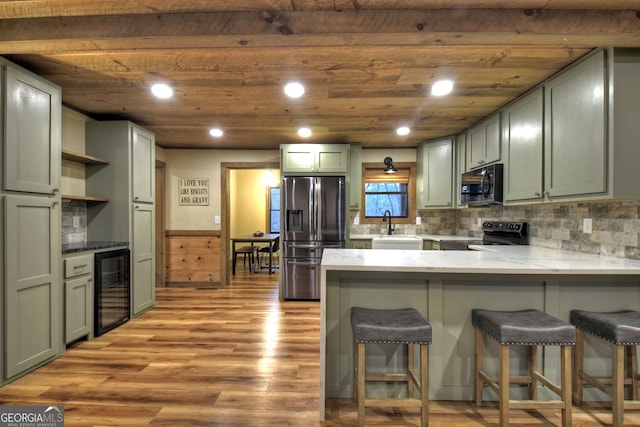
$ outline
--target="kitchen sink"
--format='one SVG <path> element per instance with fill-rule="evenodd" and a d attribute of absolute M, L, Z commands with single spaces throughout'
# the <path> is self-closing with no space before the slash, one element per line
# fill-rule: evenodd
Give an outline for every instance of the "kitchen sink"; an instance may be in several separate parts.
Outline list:
<path fill-rule="evenodd" d="M 384 236 L 377 236 L 372 238 L 372 249 L 388 249 L 411 250 L 423 250 L 423 240 L 421 237 L 413 236 L 402 236 L 386 235 Z"/>

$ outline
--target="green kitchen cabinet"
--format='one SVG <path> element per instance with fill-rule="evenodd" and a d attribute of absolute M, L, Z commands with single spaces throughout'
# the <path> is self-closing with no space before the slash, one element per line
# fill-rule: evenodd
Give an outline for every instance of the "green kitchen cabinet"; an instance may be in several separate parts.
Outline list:
<path fill-rule="evenodd" d="M 419 209 L 428 208 L 449 208 L 453 207 L 454 157 L 454 142 L 453 138 L 445 138 L 440 140 L 428 141 L 420 144 L 417 149 L 417 205 Z"/>
<path fill-rule="evenodd" d="M 543 169 L 544 153 L 543 149 L 544 137 L 544 107 L 543 88 L 539 87 L 516 102 L 506 107 L 502 113 L 504 161 L 504 201 L 542 201 L 544 194 Z"/>
<path fill-rule="evenodd" d="M 545 195 L 550 199 L 567 196 L 582 195 L 605 192 L 607 188 L 607 99 L 607 78 L 605 64 L 606 51 L 602 50 L 545 83 Z"/>
<path fill-rule="evenodd" d="M 467 166 L 468 170 L 483 166 L 500 160 L 501 149 L 500 126 L 500 113 L 497 113 L 484 120 L 467 131 Z"/>
<path fill-rule="evenodd" d="M 94 309 L 93 305 L 94 299 L 93 267 L 94 259 L 93 253 L 87 253 L 79 255 L 75 253 L 74 254 L 65 256 L 63 261 L 64 269 L 64 293 L 65 345 L 84 337 L 93 337 L 93 321 Z"/>
<path fill-rule="evenodd" d="M 60 195 L 59 191 L 61 160 L 61 96 L 59 87 L 0 57 L 0 142 L 2 151 L 0 198 L 2 202 L 0 213 L 0 233 L 3 243 L 0 250 L 0 306 L 3 314 L 0 318 L 0 385 L 8 382 L 52 360 L 61 353 L 63 345 L 62 316 L 62 289 L 59 275 L 61 259 L 60 247 L 61 219 Z"/>
<path fill-rule="evenodd" d="M 370 239 L 351 239 L 350 241 L 350 245 L 351 249 L 371 249 L 372 247 L 372 240 Z"/>
<path fill-rule="evenodd" d="M 349 144 L 284 144 L 280 146 L 281 154 L 281 172 L 284 174 L 335 174 L 346 175 L 349 168 Z"/>
<path fill-rule="evenodd" d="M 640 55 L 637 49 L 615 49 L 598 50 L 547 81 L 531 92 L 503 109 L 503 124 L 505 179 L 505 204 L 516 204 L 592 200 L 638 198 L 640 194 L 637 184 L 640 180 L 640 170 L 637 166 L 637 160 L 640 156 L 640 146 L 637 142 L 637 136 L 640 132 L 640 121 L 636 118 L 640 103 Z"/>
<path fill-rule="evenodd" d="M 349 164 L 350 163 L 348 178 L 349 180 L 349 189 L 350 209 L 355 210 L 360 209 L 362 194 L 362 148 L 361 144 L 350 144 Z"/>
<path fill-rule="evenodd" d="M 136 316 L 155 305 L 155 234 L 153 230 L 155 222 L 154 190 L 155 186 L 155 138 L 154 134 L 139 126 L 127 121 L 107 121 L 103 122 L 86 122 L 86 149 L 87 153 L 109 161 L 109 167 L 87 165 L 85 182 L 87 193 L 108 199 L 108 203 L 87 206 L 88 240 L 127 241 L 131 250 L 130 263 L 131 290 L 132 300 L 132 316 Z"/>
<path fill-rule="evenodd" d="M 155 214 L 153 205 L 140 203 L 133 204 L 132 219 L 133 217 L 133 233 L 131 258 L 132 268 L 132 298 L 131 305 L 134 316 L 139 314 L 154 306 L 155 301 L 155 281 L 151 279 L 155 278 L 155 254 L 154 256 L 155 244 L 154 234 L 155 228 Z"/>

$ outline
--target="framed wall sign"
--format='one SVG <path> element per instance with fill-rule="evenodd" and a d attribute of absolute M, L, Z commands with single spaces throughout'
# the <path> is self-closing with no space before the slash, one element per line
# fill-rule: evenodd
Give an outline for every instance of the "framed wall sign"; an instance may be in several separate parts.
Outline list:
<path fill-rule="evenodd" d="M 179 178 L 179 206 L 209 206 L 209 178 Z"/>

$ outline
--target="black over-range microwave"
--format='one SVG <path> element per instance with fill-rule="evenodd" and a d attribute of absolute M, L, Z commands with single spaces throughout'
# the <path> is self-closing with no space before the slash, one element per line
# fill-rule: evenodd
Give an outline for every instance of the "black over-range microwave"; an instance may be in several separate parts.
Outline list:
<path fill-rule="evenodd" d="M 502 204 L 503 200 L 503 164 L 492 164 L 462 174 L 461 183 L 461 204 L 466 204 L 469 206 L 486 206 L 494 204 Z"/>

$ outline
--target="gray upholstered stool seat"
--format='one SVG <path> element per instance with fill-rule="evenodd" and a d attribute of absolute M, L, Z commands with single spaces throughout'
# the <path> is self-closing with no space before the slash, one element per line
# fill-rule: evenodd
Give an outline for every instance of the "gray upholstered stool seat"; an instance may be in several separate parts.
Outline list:
<path fill-rule="evenodd" d="M 428 346 L 432 340 L 432 326 L 414 309 L 408 308 L 389 310 L 370 309 L 357 307 L 352 307 L 351 312 L 351 322 L 355 345 L 354 350 L 354 398 L 358 407 L 358 426 L 364 426 L 365 420 L 365 408 L 374 406 L 379 407 L 416 407 L 421 409 L 421 426 L 428 427 Z M 366 344 L 386 344 L 384 343 L 406 345 L 407 349 L 406 357 L 407 365 L 406 373 L 391 373 L 375 374 L 367 373 L 365 367 L 365 352 Z M 367 398 L 365 394 L 365 384 L 372 381 L 407 382 L 407 398 Z M 420 345 L 420 372 L 418 377 L 414 369 L 414 345 Z M 413 399 L 414 388 L 418 389 L 420 393 L 419 399 Z"/>
<path fill-rule="evenodd" d="M 628 310 L 604 313 L 598 312 L 592 312 L 581 310 L 572 310 L 570 316 L 570 322 L 579 329 L 583 331 L 617 345 L 635 345 L 640 344 L 640 312 L 636 311 Z"/>
<path fill-rule="evenodd" d="M 353 332 L 355 342 L 364 343 L 378 343 L 431 344 L 432 336 L 432 327 L 415 309 L 407 308 L 408 309 L 385 310 L 370 309 L 355 307 L 351 309 L 351 321 Z"/>
<path fill-rule="evenodd" d="M 574 390 L 573 398 L 576 405 L 582 404 L 584 383 L 592 385 L 612 398 L 612 426 L 617 427 L 622 427 L 624 423 L 624 409 L 640 409 L 640 402 L 638 398 L 638 387 L 640 379 L 637 369 L 637 346 L 640 342 L 640 311 L 625 310 L 613 312 L 596 312 L 581 310 L 572 310 L 570 314 L 570 321 L 578 330 L 575 357 Z M 586 373 L 584 367 L 584 333 L 586 333 L 610 344 L 612 357 L 611 364 L 612 373 L 610 377 L 595 377 Z M 625 386 L 628 390 L 628 400 L 625 400 Z"/>
<path fill-rule="evenodd" d="M 485 384 L 498 394 L 500 427 L 509 426 L 509 408 L 538 409 L 547 408 L 562 409 L 562 426 L 571 427 L 571 348 L 576 342 L 576 328 L 570 324 L 538 310 L 504 311 L 495 311 L 480 309 L 472 309 L 471 320 L 476 332 L 475 395 L 476 404 L 481 405 L 483 397 L 483 388 Z M 560 387 L 538 371 L 537 354 L 537 346 L 561 346 L 560 379 Z M 509 370 L 509 347 L 521 345 L 528 346 L 528 376 L 511 376 Z M 484 335 L 498 342 L 500 351 L 499 355 L 500 363 L 498 376 L 489 376 L 484 369 Z M 511 400 L 509 396 L 509 384 L 526 384 L 529 389 L 529 400 Z M 541 401 L 537 399 L 538 382 L 542 383 L 559 396 L 561 400 Z"/>
<path fill-rule="evenodd" d="M 576 338 L 575 327 L 548 314 L 537 310 L 507 311 L 494 311 L 475 309 L 472 312 L 472 324 L 499 343 L 507 345 L 558 345 L 565 344 L 574 345 Z"/>

